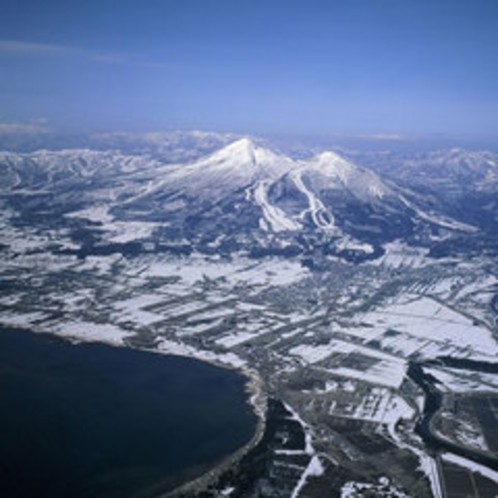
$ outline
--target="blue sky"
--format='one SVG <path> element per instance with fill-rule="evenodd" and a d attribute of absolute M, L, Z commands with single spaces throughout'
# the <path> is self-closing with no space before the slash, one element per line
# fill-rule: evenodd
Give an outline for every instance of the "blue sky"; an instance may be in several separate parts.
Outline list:
<path fill-rule="evenodd" d="M 43 121 L 54 128 L 95 131 L 140 131 L 179 128 L 261 133 L 267 132 L 417 135 L 435 133 L 481 135 L 498 131 L 498 0 L 141 0 L 87 0 L 83 3 L 64 0 L 3 0 L 0 21 L 0 123 L 29 123 Z"/>

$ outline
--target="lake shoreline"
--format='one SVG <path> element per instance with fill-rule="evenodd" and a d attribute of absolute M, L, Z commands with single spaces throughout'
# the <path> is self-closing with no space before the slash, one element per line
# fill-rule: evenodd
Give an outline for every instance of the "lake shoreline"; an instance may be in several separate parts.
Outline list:
<path fill-rule="evenodd" d="M 106 338 L 90 338 L 73 335 L 66 335 L 28 324 L 24 326 L 0 322 L 0 328 L 15 330 L 50 336 L 67 342 L 74 345 L 83 344 L 103 344 L 114 347 L 130 349 L 140 352 L 153 353 L 168 357 L 184 357 L 212 365 L 222 369 L 234 371 L 246 379 L 245 390 L 248 397 L 247 401 L 257 419 L 256 428 L 252 437 L 246 444 L 216 463 L 210 468 L 196 477 L 176 486 L 171 490 L 157 493 L 157 498 L 175 498 L 187 493 L 199 493 L 215 482 L 223 473 L 232 467 L 260 442 L 265 430 L 267 399 L 264 388 L 264 383 L 258 372 L 244 365 L 236 365 L 225 362 L 215 357 L 207 357 L 200 352 L 196 355 L 195 350 L 171 352 L 167 350 L 133 347 L 124 340 L 117 341 Z"/>
<path fill-rule="evenodd" d="M 208 471 L 192 481 L 184 483 L 168 493 L 160 495 L 156 498 L 178 498 L 187 493 L 195 494 L 204 491 L 210 485 L 215 483 L 222 474 L 234 466 L 249 452 L 260 442 L 265 431 L 266 423 L 266 410 L 267 398 L 264 393 L 262 381 L 260 377 L 255 371 L 250 370 L 246 370 L 242 372 L 249 380 L 245 388 L 251 396 L 249 401 L 258 419 L 258 421 L 255 433 L 248 443 L 224 459 Z"/>

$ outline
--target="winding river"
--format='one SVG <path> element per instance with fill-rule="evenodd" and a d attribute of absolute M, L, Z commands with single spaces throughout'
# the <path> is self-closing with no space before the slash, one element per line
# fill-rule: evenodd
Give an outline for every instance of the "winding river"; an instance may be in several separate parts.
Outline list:
<path fill-rule="evenodd" d="M 480 464 L 498 471 L 498 459 L 470 449 L 462 447 L 447 440 L 441 438 L 431 430 L 431 424 L 432 419 L 441 407 L 442 399 L 442 394 L 438 391 L 436 386 L 437 382 L 432 375 L 424 372 L 421 364 L 413 362 L 411 362 L 408 369 L 408 375 L 424 392 L 425 398 L 424 411 L 416 427 L 416 432 L 423 440 L 429 449 L 436 452 L 444 450 L 466 458 Z M 451 359 L 452 366 L 455 367 L 455 361 L 467 362 L 459 366 L 470 366 L 467 360 L 457 360 Z M 490 371 L 483 369 L 490 368 L 490 364 L 481 364 L 482 371 Z M 471 362 L 477 371 L 477 362 Z M 439 362 L 444 363 L 446 359 L 440 359 Z"/>

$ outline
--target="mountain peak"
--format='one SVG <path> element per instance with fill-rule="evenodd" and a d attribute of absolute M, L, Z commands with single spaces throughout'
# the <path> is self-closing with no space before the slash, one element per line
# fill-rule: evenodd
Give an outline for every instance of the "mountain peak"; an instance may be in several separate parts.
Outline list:
<path fill-rule="evenodd" d="M 325 162 L 344 161 L 346 160 L 343 157 L 336 153 L 332 151 L 325 151 L 316 155 L 314 159 Z"/>
<path fill-rule="evenodd" d="M 240 160 L 244 162 L 249 161 L 255 161 L 255 152 L 258 147 L 254 141 L 248 137 L 244 137 L 233 142 L 229 144 L 213 154 L 213 156 L 217 156 L 228 157 L 232 159 L 238 158 Z"/>
<path fill-rule="evenodd" d="M 331 151 L 326 151 L 317 155 L 311 159 L 310 163 L 313 169 L 328 177 L 335 178 L 346 184 L 348 179 L 357 167 L 336 153 Z"/>
<path fill-rule="evenodd" d="M 331 151 L 327 151 L 319 154 L 311 159 L 308 164 L 311 170 L 326 177 L 331 184 L 340 185 L 346 188 L 358 198 L 367 199 L 381 198 L 390 193 L 390 188 L 372 171 L 357 165 Z"/>
<path fill-rule="evenodd" d="M 243 161 L 251 160 L 252 161 L 258 161 L 267 157 L 273 157 L 278 156 L 274 152 L 260 145 L 254 140 L 248 137 L 243 137 L 231 143 L 214 153 L 213 156 L 217 155 L 230 157 L 231 158 L 237 158 Z"/>
<path fill-rule="evenodd" d="M 251 149 L 257 147 L 256 143 L 252 138 L 248 137 L 243 137 L 237 140 L 236 140 L 228 145 L 227 147 L 246 149 Z"/>
<path fill-rule="evenodd" d="M 275 178 L 284 174 L 295 167 L 294 161 L 286 156 L 276 153 L 271 150 L 260 145 L 250 138 L 244 137 L 226 146 L 200 161 L 204 167 L 209 164 L 210 169 L 222 170 L 243 171 L 245 175 L 252 174 L 260 175 L 264 177 Z"/>

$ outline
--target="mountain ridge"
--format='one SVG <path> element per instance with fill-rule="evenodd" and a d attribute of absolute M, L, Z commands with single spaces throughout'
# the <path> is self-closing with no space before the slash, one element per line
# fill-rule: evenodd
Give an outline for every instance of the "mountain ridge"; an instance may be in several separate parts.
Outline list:
<path fill-rule="evenodd" d="M 7 202 L 32 216 L 35 210 L 46 209 L 49 202 L 53 203 L 64 220 L 86 220 L 95 207 L 106 213 L 104 226 L 111 224 L 142 223 L 151 229 L 137 231 L 140 235 L 136 240 L 148 240 L 160 245 L 186 243 L 191 250 L 210 251 L 222 247 L 226 254 L 239 251 L 250 253 L 271 252 L 291 245 L 295 254 L 317 253 L 358 258 L 370 258 L 380 253 L 384 244 L 400 238 L 409 244 L 424 245 L 472 228 L 468 225 L 454 220 L 427 204 L 427 199 L 368 168 L 354 163 L 332 151 L 323 152 L 308 159 L 293 159 L 269 148 L 249 137 L 242 137 L 198 159 L 182 163 L 168 163 L 145 156 L 128 156 L 119 152 L 76 151 L 38 152 L 27 154 L 0 155 L 0 168 L 18 181 L 5 181 L 2 194 Z M 104 237 L 98 223 L 95 227 L 85 225 L 95 243 L 103 243 Z M 19 199 L 29 194 L 29 202 L 24 207 Z"/>

